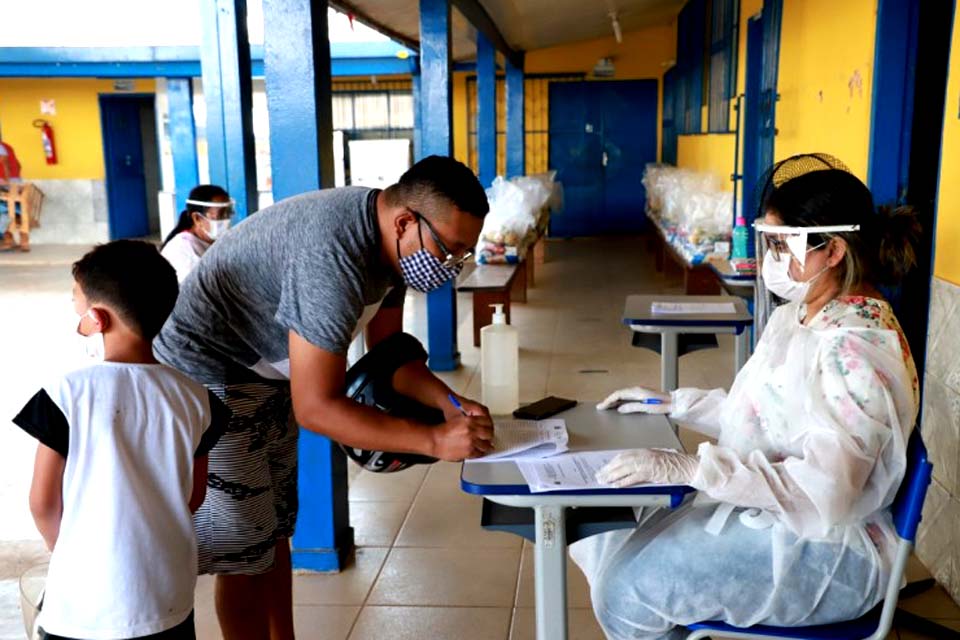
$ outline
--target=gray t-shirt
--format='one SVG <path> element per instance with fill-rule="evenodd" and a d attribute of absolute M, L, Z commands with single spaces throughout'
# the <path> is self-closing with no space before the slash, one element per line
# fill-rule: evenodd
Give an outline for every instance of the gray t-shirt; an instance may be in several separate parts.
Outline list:
<path fill-rule="evenodd" d="M 216 241 L 183 284 L 174 310 L 153 345 L 157 358 L 203 383 L 234 382 L 289 378 L 288 334 L 291 329 L 316 347 L 344 356 L 360 324 L 368 321 L 391 288 L 401 283 L 395 272 L 382 262 L 376 201 L 379 191 L 357 186 L 312 192 L 283 200 L 258 212 Z"/>

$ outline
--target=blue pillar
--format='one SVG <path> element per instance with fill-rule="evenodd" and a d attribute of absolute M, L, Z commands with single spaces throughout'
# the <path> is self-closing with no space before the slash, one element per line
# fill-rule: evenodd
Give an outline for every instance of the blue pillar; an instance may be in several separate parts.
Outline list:
<path fill-rule="evenodd" d="M 508 177 L 522 176 L 526 174 L 525 161 L 525 120 L 524 71 L 523 66 L 516 66 L 507 59 L 506 64 L 506 171 Z"/>
<path fill-rule="evenodd" d="M 191 78 L 167 78 L 167 85 L 169 128 L 174 169 L 174 184 L 178 212 L 184 210 L 189 192 L 199 182 L 195 124 L 193 116 L 193 94 Z"/>
<path fill-rule="evenodd" d="M 333 185 L 333 168 L 330 49 L 327 26 L 327 2 L 314 0 L 264 0 L 264 70 L 269 117 L 273 196 L 278 200 Z M 294 567 L 319 571 L 336 571 L 342 568 L 353 543 L 353 531 L 349 524 L 346 459 L 340 448 L 324 436 L 302 429 L 299 447 L 299 518 L 293 541 L 292 557 Z"/>
<path fill-rule="evenodd" d="M 236 202 L 236 214 L 238 222 L 257 209 L 256 167 L 252 121 L 252 83 L 250 50 L 246 23 L 247 17 L 246 0 L 205 0 L 200 3 L 203 25 L 203 37 L 201 49 L 201 66 L 203 90 L 207 111 L 206 132 L 211 183 L 225 187 Z"/>
<path fill-rule="evenodd" d="M 422 122 L 420 106 L 421 104 L 421 76 L 418 69 L 412 76 L 412 93 L 414 116 L 413 148 L 414 158 L 419 159 L 423 157 L 422 148 Z"/>
<path fill-rule="evenodd" d="M 491 185 L 497 173 L 497 152 L 496 143 L 497 139 L 496 98 L 496 52 L 494 46 L 482 32 L 477 31 L 476 39 L 477 57 L 477 143 L 479 180 L 485 189 Z"/>
<path fill-rule="evenodd" d="M 421 152 L 424 157 L 432 155 L 452 156 L 451 9 L 450 0 L 420 0 L 420 15 L 421 73 L 420 86 Z M 454 283 L 450 282 L 427 295 L 429 367 L 436 371 L 450 371 L 458 368 L 460 357 L 457 348 L 457 319 Z"/>

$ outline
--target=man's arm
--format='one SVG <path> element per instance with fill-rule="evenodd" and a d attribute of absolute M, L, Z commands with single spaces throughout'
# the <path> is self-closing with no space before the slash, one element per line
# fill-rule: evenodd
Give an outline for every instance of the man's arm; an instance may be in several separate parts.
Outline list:
<path fill-rule="evenodd" d="M 43 444 L 39 444 L 36 453 L 33 477 L 29 497 L 30 509 L 35 523 L 49 550 L 53 552 L 58 538 L 63 508 L 62 499 L 62 483 L 66 460 L 57 452 Z"/>
<path fill-rule="evenodd" d="M 345 379 L 346 361 L 344 357 L 314 346 L 292 330 L 289 334 L 292 400 L 296 418 L 303 427 L 325 435 L 338 442 L 356 448 L 416 453 L 446 460 L 460 460 L 481 455 L 491 449 L 490 441 L 493 435 L 492 422 L 486 416 L 469 416 L 457 415 L 443 424 L 434 427 L 408 419 L 389 416 L 373 408 L 363 405 L 345 396 Z"/>
<path fill-rule="evenodd" d="M 455 417 L 459 412 L 448 399 L 449 394 L 455 395 L 469 414 L 490 417 L 486 408 L 456 395 L 444 382 L 430 371 L 424 362 L 417 361 L 409 363 L 397 370 L 392 381 L 394 389 L 400 394 L 414 399 L 422 404 L 442 410 L 447 418 Z M 382 340 L 402 330 L 403 307 L 401 298 L 399 306 L 382 306 L 367 326 L 366 335 L 367 347 L 372 348 Z"/>

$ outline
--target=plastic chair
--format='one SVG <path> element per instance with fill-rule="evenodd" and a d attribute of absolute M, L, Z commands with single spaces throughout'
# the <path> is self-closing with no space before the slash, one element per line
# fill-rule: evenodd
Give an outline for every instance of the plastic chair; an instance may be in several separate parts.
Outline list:
<path fill-rule="evenodd" d="M 884 600 L 868 613 L 855 620 L 823 625 L 790 628 L 764 625 L 757 625 L 746 628 L 735 627 L 719 621 L 710 621 L 693 624 L 688 627 L 692 632 L 685 639 L 718 638 L 770 639 L 786 638 L 798 640 L 882 640 L 886 638 L 892 626 L 903 577 L 908 559 L 914 547 L 917 529 L 920 522 L 926 493 L 931 480 L 933 465 L 927 460 L 927 452 L 918 429 L 914 429 L 909 441 L 905 476 L 892 507 L 893 518 L 898 537 L 897 553 L 888 583 Z"/>

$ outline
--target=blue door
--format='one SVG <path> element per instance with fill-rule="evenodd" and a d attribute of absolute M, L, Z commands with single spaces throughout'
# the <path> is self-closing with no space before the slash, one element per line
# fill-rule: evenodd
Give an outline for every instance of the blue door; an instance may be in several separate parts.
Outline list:
<path fill-rule="evenodd" d="M 110 240 L 146 236 L 150 234 L 141 128 L 141 109 L 144 104 L 152 104 L 153 97 L 140 95 L 101 95 L 99 99 L 103 141 Z"/>
<path fill-rule="evenodd" d="M 550 169 L 556 169 L 564 190 L 564 210 L 551 218 L 551 235 L 569 237 L 641 232 L 645 226 L 645 192 L 641 183 L 645 164 L 656 161 L 657 121 L 657 82 L 653 80 L 627 81 L 556 83 L 550 84 Z"/>

